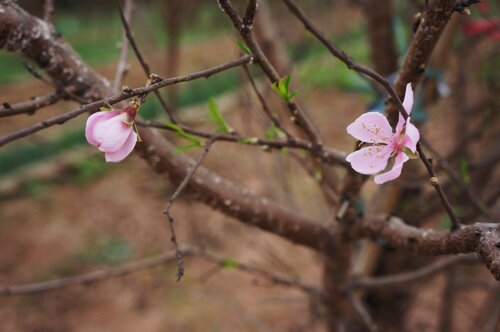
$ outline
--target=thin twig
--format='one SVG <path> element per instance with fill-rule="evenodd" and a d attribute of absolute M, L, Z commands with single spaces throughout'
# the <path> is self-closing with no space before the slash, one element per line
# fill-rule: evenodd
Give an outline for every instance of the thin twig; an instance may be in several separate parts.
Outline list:
<path fill-rule="evenodd" d="M 479 212 L 486 215 L 488 218 L 492 219 L 492 217 L 485 208 L 485 204 L 481 202 L 479 198 L 476 194 L 464 181 L 450 166 L 446 159 L 440 155 L 438 151 L 433 147 L 431 143 L 421 136 L 420 140 L 423 146 L 429 150 L 432 154 L 434 160 L 435 159 L 440 167 L 446 172 L 450 179 L 454 184 L 458 185 L 467 196 L 469 200 L 477 210 Z"/>
<path fill-rule="evenodd" d="M 65 93 L 59 92 L 53 92 L 42 96 L 38 96 L 34 97 L 30 100 L 17 103 L 14 104 L 4 103 L 0 107 L 0 118 L 22 114 L 32 115 L 40 109 L 54 104 L 61 100 L 65 97 Z"/>
<path fill-rule="evenodd" d="M 357 296 L 351 293 L 349 295 L 349 299 L 353 307 L 365 325 L 369 332 L 377 332 L 378 328 L 366 307 Z"/>
<path fill-rule="evenodd" d="M 457 230 L 462 226 L 450 203 L 441 185 L 433 167 L 430 159 L 426 156 L 421 147 L 420 141 L 417 145 L 417 151 L 419 154 L 419 156 L 426 168 L 430 177 L 430 183 L 435 189 L 438 194 L 445 209 L 447 213 L 450 218 L 452 225 L 451 231 Z"/>
<path fill-rule="evenodd" d="M 52 25 L 53 24 L 54 14 L 55 13 L 54 0 L 44 0 L 44 21 Z"/>
<path fill-rule="evenodd" d="M 129 49 L 129 40 L 127 37 L 127 33 L 125 27 L 123 30 L 122 39 L 120 47 L 120 55 L 115 75 L 113 86 L 113 91 L 119 91 L 122 84 L 123 80 L 129 69 L 128 59 Z M 123 15 L 123 19 L 127 22 L 127 26 L 130 24 L 131 16 L 134 4 L 133 5 L 133 0 L 124 0 Z"/>
<path fill-rule="evenodd" d="M 299 7 L 291 0 L 282 0 L 291 12 L 294 15 L 301 21 L 305 28 L 315 36 L 333 55 L 344 63 L 349 68 L 365 76 L 369 77 L 381 85 L 389 94 L 393 99 L 398 109 L 406 120 L 408 116 L 400 99 L 393 87 L 385 78 L 373 70 L 356 62 L 351 58 L 344 51 L 340 49 L 331 41 L 330 41 L 322 31 L 318 29 Z"/>
<path fill-rule="evenodd" d="M 184 274 L 184 266 L 183 257 L 178 244 L 175 230 L 174 225 L 174 220 L 170 212 L 170 209 L 173 203 L 182 192 L 188 184 L 191 179 L 201 164 L 208 153 L 210 148 L 214 141 L 212 138 L 205 143 L 204 147 L 204 151 L 195 164 L 194 164 L 176 190 L 168 200 L 163 212 L 167 216 L 169 227 L 171 234 L 171 242 L 173 243 L 176 254 L 177 264 L 178 264 L 177 281 L 181 281 L 180 280 Z"/>
<path fill-rule="evenodd" d="M 125 17 L 123 8 L 120 0 L 117 0 L 119 9 L 120 19 L 121 19 L 125 34 L 129 42 L 142 67 L 144 72 L 149 79 L 152 73 L 151 74 L 150 66 L 148 65 L 138 47 L 129 25 Z M 178 123 L 174 116 L 172 111 L 158 91 L 153 91 L 156 97 L 167 114 L 170 121 L 174 123 Z"/>
<path fill-rule="evenodd" d="M 164 87 L 182 82 L 190 81 L 201 78 L 205 78 L 223 71 L 251 62 L 252 58 L 249 56 L 244 56 L 240 58 L 215 67 L 186 75 L 165 79 L 161 79 L 156 83 L 146 86 L 134 89 L 129 89 L 113 96 L 94 102 L 84 105 L 79 108 L 69 112 L 43 121 L 34 125 L 8 134 L 0 137 L 0 147 L 13 141 L 30 135 L 34 133 L 52 126 L 62 124 L 86 112 L 94 112 L 107 103 L 112 105 L 134 96 L 144 95 Z"/>
<path fill-rule="evenodd" d="M 251 32 L 244 28 L 243 21 L 236 12 L 229 0 L 218 0 L 219 6 L 230 19 L 236 29 L 244 40 L 251 51 L 255 61 L 262 69 L 271 83 L 277 83 L 281 78 L 276 70 L 264 53 L 254 38 Z M 299 126 L 315 146 L 315 150 L 320 150 L 323 143 L 321 138 L 317 129 L 303 109 L 294 101 L 287 101 L 286 105 L 290 113 L 293 122 Z M 249 1 L 249 7 L 252 7 L 256 5 L 256 1 Z M 247 13 L 253 10 L 252 8 L 247 9 Z"/>
<path fill-rule="evenodd" d="M 75 285 L 85 285 L 122 276 L 163 265 L 175 261 L 177 254 L 174 252 L 167 252 L 156 256 L 130 263 L 114 268 L 97 271 L 77 276 L 61 278 L 48 281 L 11 286 L 0 288 L 0 296 L 13 296 L 27 294 L 34 294 L 61 289 L 62 288 Z M 183 256 L 194 256 L 199 257 L 216 264 L 223 268 L 232 268 L 258 276 L 268 280 L 275 284 L 287 287 L 297 288 L 313 296 L 322 297 L 322 291 L 316 287 L 305 283 L 296 278 L 292 278 L 288 276 L 267 271 L 263 269 L 233 260 L 225 256 L 188 245 L 183 245 L 179 249 Z"/>
<path fill-rule="evenodd" d="M 273 115 L 269 108 L 265 99 L 262 94 L 259 90 L 249 70 L 248 66 L 242 66 L 248 80 L 249 80 L 251 87 L 258 99 L 261 105 L 263 111 L 273 124 L 279 129 L 286 135 L 288 140 L 294 140 L 293 136 L 281 125 L 277 117 Z"/>
<path fill-rule="evenodd" d="M 351 286 L 355 288 L 374 288 L 391 286 L 414 282 L 429 278 L 442 271 L 454 265 L 462 263 L 473 263 L 478 262 L 477 257 L 473 254 L 466 254 L 463 255 L 448 257 L 437 261 L 413 271 L 398 274 L 379 277 L 362 277 L 354 280 Z"/>
<path fill-rule="evenodd" d="M 186 126 L 180 125 L 183 131 L 192 135 L 218 141 L 232 142 L 256 146 L 260 146 L 265 149 L 276 149 L 287 148 L 302 149 L 310 151 L 313 149 L 312 144 L 308 142 L 298 138 L 288 141 L 270 140 L 256 137 L 244 136 L 236 134 L 230 134 L 217 133 L 215 134 L 202 131 L 192 128 Z M 348 165 L 345 159 L 347 154 L 341 151 L 326 147 L 323 147 L 323 153 L 318 157 L 325 163 L 333 165 L 341 165 L 345 167 Z M 143 121 L 139 120 L 136 121 L 139 126 L 148 127 L 171 131 L 175 131 L 176 130 L 162 123 L 155 121 Z"/>

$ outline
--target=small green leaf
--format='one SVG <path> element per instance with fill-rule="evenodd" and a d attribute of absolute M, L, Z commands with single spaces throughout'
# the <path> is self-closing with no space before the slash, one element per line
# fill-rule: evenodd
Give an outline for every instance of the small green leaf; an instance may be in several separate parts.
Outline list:
<path fill-rule="evenodd" d="M 283 131 L 279 128 L 273 123 L 271 123 L 271 125 L 267 128 L 265 133 L 264 135 L 267 139 L 271 140 L 275 140 L 279 138 L 283 140 L 286 136 Z"/>
<path fill-rule="evenodd" d="M 238 141 L 239 143 L 248 144 L 256 144 L 258 142 L 258 138 L 256 137 L 248 137 L 250 138 L 245 138 L 241 139 Z"/>
<path fill-rule="evenodd" d="M 199 138 L 192 135 L 188 134 L 179 126 L 178 125 L 168 121 L 164 123 L 166 127 L 173 129 L 177 134 L 179 136 L 189 141 L 198 147 L 200 147 L 204 146 L 204 142 L 200 139 Z"/>
<path fill-rule="evenodd" d="M 220 264 L 222 268 L 236 268 L 240 266 L 239 262 L 236 261 L 232 259 L 228 258 L 224 258 Z"/>
<path fill-rule="evenodd" d="M 250 48 L 241 41 L 239 40 L 237 40 L 237 44 L 240 49 L 246 54 L 251 55 L 251 51 Z"/>
<path fill-rule="evenodd" d="M 461 160 L 460 167 L 460 172 L 463 180 L 465 184 L 468 184 L 470 181 L 469 166 L 467 160 Z"/>
<path fill-rule="evenodd" d="M 273 90 L 277 92 L 281 97 L 283 99 L 287 102 L 289 102 L 294 98 L 299 95 L 298 92 L 290 92 L 289 88 L 290 86 L 291 77 L 292 76 L 288 75 L 283 78 L 277 82 L 273 83 L 272 86 Z"/>
<path fill-rule="evenodd" d="M 209 113 L 212 121 L 218 126 L 217 131 L 220 132 L 229 133 L 233 133 L 235 132 L 224 119 L 216 103 L 214 98 L 211 97 L 209 100 Z"/>
<path fill-rule="evenodd" d="M 174 153 L 175 154 L 183 153 L 193 149 L 195 148 L 199 148 L 201 146 L 197 144 L 188 144 L 186 145 L 180 146 L 175 148 Z"/>

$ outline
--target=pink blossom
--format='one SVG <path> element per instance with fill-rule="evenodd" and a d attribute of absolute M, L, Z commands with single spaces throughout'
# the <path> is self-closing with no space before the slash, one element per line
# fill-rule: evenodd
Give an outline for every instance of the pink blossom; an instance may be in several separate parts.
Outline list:
<path fill-rule="evenodd" d="M 403 164 L 409 159 L 407 154 L 410 150 L 412 155 L 416 153 L 416 146 L 420 138 L 419 130 L 410 122 L 410 115 L 413 102 L 413 93 L 410 82 L 406 87 L 406 91 L 403 105 L 408 115 L 407 121 L 400 113 L 398 123 L 394 133 L 386 117 L 377 112 L 370 112 L 363 114 L 347 127 L 347 132 L 355 138 L 370 145 L 349 154 L 346 159 L 354 170 L 362 174 L 370 175 L 380 173 L 374 177 L 375 183 L 380 184 L 393 180 L 400 176 Z"/>
<path fill-rule="evenodd" d="M 123 110 L 112 108 L 108 111 L 102 111 L 92 114 L 88 119 L 86 125 L 85 135 L 88 142 L 96 147 L 105 154 L 105 158 L 107 162 L 120 162 L 132 152 L 138 139 L 138 135 L 134 130 L 134 123 L 137 107 L 129 106 Z"/>

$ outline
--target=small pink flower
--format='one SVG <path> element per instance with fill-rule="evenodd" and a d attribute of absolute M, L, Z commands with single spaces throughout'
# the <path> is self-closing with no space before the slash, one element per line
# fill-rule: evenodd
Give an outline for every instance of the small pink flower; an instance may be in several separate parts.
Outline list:
<path fill-rule="evenodd" d="M 420 138 L 419 130 L 410 122 L 410 115 L 413 102 L 413 93 L 410 82 L 406 87 L 406 91 L 403 105 L 408 115 L 407 121 L 400 113 L 398 123 L 394 132 L 385 116 L 376 112 L 369 112 L 362 115 L 347 127 L 347 132 L 355 138 L 370 145 L 362 148 L 349 154 L 346 159 L 354 170 L 362 174 L 370 175 L 382 172 L 388 167 L 389 160 L 393 161 L 389 170 L 375 176 L 374 180 L 376 184 L 381 184 L 399 177 L 402 169 L 403 163 L 410 159 L 404 150 L 408 149 L 413 155 L 416 151 L 416 146 Z"/>
<path fill-rule="evenodd" d="M 132 106 L 128 106 L 123 111 L 112 107 L 110 111 L 102 111 L 92 114 L 88 119 L 86 125 L 85 135 L 88 142 L 96 147 L 105 154 L 105 158 L 107 162 L 120 162 L 132 152 L 138 139 L 138 135 L 134 130 L 134 122 L 137 111 L 137 107 Z"/>

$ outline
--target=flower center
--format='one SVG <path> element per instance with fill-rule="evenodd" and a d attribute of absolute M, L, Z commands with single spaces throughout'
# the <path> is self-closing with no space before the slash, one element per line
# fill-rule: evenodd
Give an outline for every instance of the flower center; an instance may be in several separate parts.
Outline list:
<path fill-rule="evenodd" d="M 401 135 L 394 135 L 391 141 L 391 147 L 392 149 L 396 154 L 404 151 L 405 145 L 405 135 L 403 134 L 399 134 Z"/>

